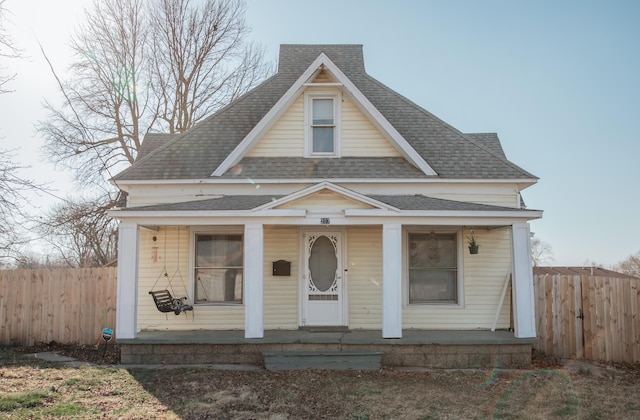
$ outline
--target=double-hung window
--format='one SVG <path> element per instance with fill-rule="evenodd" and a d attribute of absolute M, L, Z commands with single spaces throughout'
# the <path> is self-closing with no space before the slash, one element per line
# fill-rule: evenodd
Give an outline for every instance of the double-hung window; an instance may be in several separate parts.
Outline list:
<path fill-rule="evenodd" d="M 337 156 L 339 145 L 339 127 L 338 123 L 339 107 L 338 95 L 330 94 L 308 94 L 305 109 L 305 115 L 307 123 L 307 137 L 306 148 L 308 156 Z"/>
<path fill-rule="evenodd" d="M 195 290 L 195 303 L 218 303 L 241 304 L 243 293 L 243 236 L 239 234 L 207 234 L 195 233 L 195 262 L 194 266 Z"/>
<path fill-rule="evenodd" d="M 459 303 L 459 250 L 458 237 L 457 233 L 415 232 L 409 232 L 407 236 L 408 242 L 407 246 L 408 260 L 408 300 L 409 304 L 418 303 L 444 303 L 455 304 Z"/>

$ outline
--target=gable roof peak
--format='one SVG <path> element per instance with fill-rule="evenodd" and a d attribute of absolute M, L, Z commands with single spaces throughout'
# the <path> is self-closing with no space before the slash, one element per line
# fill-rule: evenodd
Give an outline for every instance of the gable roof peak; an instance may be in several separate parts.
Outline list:
<path fill-rule="evenodd" d="M 347 73 L 357 72 L 358 73 L 365 73 L 363 50 L 362 44 L 282 44 L 280 48 L 278 69 L 278 73 L 295 73 L 299 74 L 305 71 L 321 54 L 325 54 L 333 63 L 343 71 Z"/>

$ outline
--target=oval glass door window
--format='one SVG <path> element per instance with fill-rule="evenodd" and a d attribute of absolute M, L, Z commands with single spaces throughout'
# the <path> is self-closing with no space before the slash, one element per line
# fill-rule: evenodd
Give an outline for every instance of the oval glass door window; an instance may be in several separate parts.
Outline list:
<path fill-rule="evenodd" d="M 320 236 L 313 244 L 310 252 L 309 263 L 309 268 L 311 280 L 313 284 L 319 291 L 324 292 L 330 289 L 334 282 L 338 263 L 335 248 L 330 240 L 325 236 Z"/>

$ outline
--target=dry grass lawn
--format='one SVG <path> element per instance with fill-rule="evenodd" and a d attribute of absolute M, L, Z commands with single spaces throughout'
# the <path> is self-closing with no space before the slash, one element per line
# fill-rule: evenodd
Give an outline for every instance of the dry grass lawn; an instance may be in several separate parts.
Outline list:
<path fill-rule="evenodd" d="M 587 419 L 621 419 L 640 418 L 640 369 L 636 366 L 588 365 L 574 367 L 538 367 L 528 370 L 447 370 L 405 371 L 385 369 L 373 372 L 344 371 L 238 372 L 198 368 L 160 369 L 125 369 L 121 367 L 97 367 L 67 368 L 26 358 L 13 348 L 0 347 L 0 418 L 112 418 L 257 419 L 398 419 L 574 418 Z"/>

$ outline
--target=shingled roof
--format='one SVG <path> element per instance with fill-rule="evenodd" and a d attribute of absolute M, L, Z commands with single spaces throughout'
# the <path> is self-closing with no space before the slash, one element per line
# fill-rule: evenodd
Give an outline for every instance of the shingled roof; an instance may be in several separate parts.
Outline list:
<path fill-rule="evenodd" d="M 250 210 L 283 197 L 279 195 L 250 195 L 228 196 L 221 195 L 213 198 L 175 203 L 169 203 L 127 208 L 128 211 L 211 211 Z M 401 210 L 444 211 L 463 211 L 510 212 L 523 210 L 508 207 L 462 202 L 419 195 L 370 195 L 368 197 Z"/>
<path fill-rule="evenodd" d="M 322 52 L 355 84 L 372 104 L 435 171 L 438 178 L 465 179 L 536 179 L 533 175 L 507 160 L 495 134 L 464 134 L 365 73 L 362 45 L 281 45 L 278 73 L 232 103 L 201 122 L 183 134 L 160 138 L 157 134 L 147 138 L 152 144 L 145 148 L 132 166 L 114 177 L 118 181 L 131 180 L 206 179 L 238 145 Z M 401 158 L 352 158 L 330 159 L 295 158 L 252 158 L 241 159 L 242 176 L 262 179 L 277 178 L 431 178 Z M 237 172 L 228 171 L 222 178 L 238 177 Z"/>

